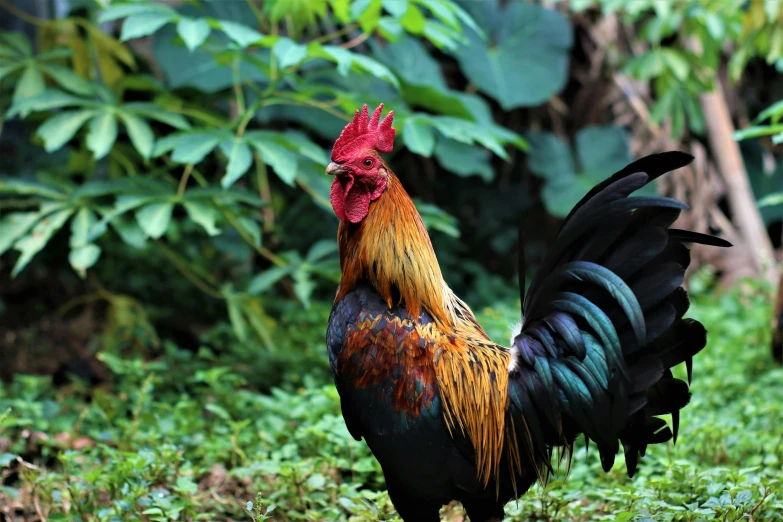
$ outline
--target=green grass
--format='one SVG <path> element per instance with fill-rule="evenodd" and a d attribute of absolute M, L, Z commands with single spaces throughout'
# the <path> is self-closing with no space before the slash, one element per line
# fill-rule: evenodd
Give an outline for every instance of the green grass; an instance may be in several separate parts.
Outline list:
<path fill-rule="evenodd" d="M 165 355 L 151 361 L 109 353 L 99 355 L 113 372 L 113 384 L 91 389 L 79 383 L 55 390 L 47 377 L 17 376 L 13 384 L 0 386 L 0 519 L 21 520 L 38 516 L 49 521 L 202 520 L 352 520 L 398 520 L 385 492 L 379 467 L 363 443 L 353 441 L 342 422 L 337 394 L 329 381 L 323 342 L 328 304 L 318 304 L 308 311 L 288 310 L 276 331 L 291 338 L 290 348 L 274 354 L 253 352 L 246 347 L 232 346 L 218 356 L 204 346 L 197 354 L 166 345 Z M 512 520 L 688 520 L 775 520 L 783 510 L 783 488 L 776 479 L 783 461 L 783 371 L 769 357 L 770 295 L 753 285 L 712 296 L 704 294 L 704 278 L 692 282 L 695 291 L 691 315 L 701 318 L 709 330 L 709 345 L 694 361 L 693 399 L 682 415 L 679 443 L 651 447 L 635 479 L 627 479 L 621 454 L 610 473 L 602 473 L 596 452 L 578 449 L 567 482 L 558 477 L 545 488 L 537 487 L 506 510 Z M 518 311 L 511 303 L 478 313 L 493 338 L 503 341 Z M 444 508 L 444 520 L 463 520 L 458 505 Z M 211 344 L 217 347 L 220 331 L 212 333 Z M 280 387 L 265 390 L 264 382 L 277 382 Z"/>

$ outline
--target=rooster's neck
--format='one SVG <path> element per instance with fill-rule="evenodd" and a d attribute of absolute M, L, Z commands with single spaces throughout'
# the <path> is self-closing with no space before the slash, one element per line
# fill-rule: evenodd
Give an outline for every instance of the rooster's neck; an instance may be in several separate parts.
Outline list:
<path fill-rule="evenodd" d="M 389 306 L 403 302 L 410 315 L 417 317 L 424 309 L 437 321 L 448 324 L 453 318 L 446 301 L 451 293 L 445 283 L 427 231 L 413 202 L 395 175 L 389 171 L 389 178 L 386 191 L 370 205 L 368 215 L 358 224 L 341 222 L 338 232 L 338 239 L 342 277 L 336 301 L 348 294 L 361 280 L 370 281 Z"/>

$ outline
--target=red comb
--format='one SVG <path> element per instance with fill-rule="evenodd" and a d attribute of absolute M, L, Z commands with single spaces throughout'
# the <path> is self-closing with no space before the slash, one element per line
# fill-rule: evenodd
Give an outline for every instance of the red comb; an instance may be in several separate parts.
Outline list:
<path fill-rule="evenodd" d="M 392 151 L 396 131 L 392 126 L 394 113 L 390 111 L 383 120 L 379 119 L 384 105 L 381 103 L 369 118 L 367 104 L 363 105 L 361 111 L 357 110 L 352 122 L 345 127 L 333 146 L 331 160 L 335 162 L 340 162 L 348 160 L 354 155 L 369 149 L 373 149 L 385 153 Z"/>

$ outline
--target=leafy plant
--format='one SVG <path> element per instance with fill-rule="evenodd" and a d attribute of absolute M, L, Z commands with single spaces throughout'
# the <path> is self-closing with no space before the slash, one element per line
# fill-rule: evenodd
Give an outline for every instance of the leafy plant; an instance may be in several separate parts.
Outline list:
<path fill-rule="evenodd" d="M 9 59 L 0 71 L 0 81 L 14 83 L 7 115 L 10 124 L 36 127 L 35 136 L 48 156 L 38 156 L 24 174 L 5 175 L 0 182 L 0 202 L 7 210 L 0 221 L 0 252 L 19 251 L 12 273 L 16 277 L 70 221 L 69 262 L 82 279 L 104 257 L 118 255 L 106 249 L 107 233 L 111 228 L 129 248 L 144 249 L 153 243 L 189 281 L 212 297 L 223 300 L 237 336 L 244 340 L 251 331 L 270 341 L 263 325 L 262 291 L 285 282 L 299 301 L 308 305 L 320 278 L 335 281 L 335 249 L 316 245 L 310 249 L 278 247 L 289 233 L 280 226 L 280 205 L 291 206 L 296 188 L 311 199 L 310 220 L 320 220 L 329 206 L 329 185 L 322 174 L 328 158 L 325 148 L 359 105 L 383 101 L 394 108 L 401 147 L 424 156 L 434 156 L 444 168 L 460 176 L 478 175 L 491 181 L 490 152 L 507 161 L 509 145 L 525 150 L 527 144 L 519 135 L 494 123 L 488 105 L 479 96 L 448 88 L 439 64 L 432 56 L 433 49 L 461 55 L 468 40 L 461 32 L 467 27 L 474 45 L 485 33 L 463 7 L 449 0 L 379 1 L 266 2 L 260 10 L 254 3 L 208 1 L 177 7 L 146 0 L 116 2 L 82 15 L 38 22 L 42 36 L 38 50 L 20 33 L 2 33 L 0 52 Z M 225 281 L 215 277 L 218 267 L 233 263 L 234 253 L 224 250 L 205 267 L 205 256 L 189 261 L 178 254 L 184 241 L 197 241 L 203 247 L 225 245 L 224 235 L 238 236 L 266 265 L 261 274 Z M 421 205 L 428 224 L 447 234 L 456 235 L 456 228 L 449 214 L 430 203 Z M 152 38 L 153 57 L 135 55 L 128 43 L 140 38 Z M 100 56 L 96 66 L 85 66 L 84 46 L 96 48 Z M 119 40 L 97 28 L 102 23 L 119 25 Z M 164 81 L 145 72 L 150 57 Z M 66 169 L 56 166 L 55 152 L 68 159 Z M 58 48 L 57 41 L 68 41 L 67 49 Z M 407 67 L 414 55 L 418 67 Z"/>
<path fill-rule="evenodd" d="M 610 174 L 622 168 L 630 162 L 629 141 L 627 133 L 620 127 L 608 126 L 606 127 L 587 127 L 579 131 L 575 137 L 575 150 L 573 154 L 568 144 L 552 133 L 537 132 L 527 135 L 531 145 L 529 167 L 533 173 L 546 181 L 541 196 L 548 211 L 553 215 L 564 218 L 579 200 L 595 185 L 605 179 Z M 637 194 L 655 194 L 655 186 L 648 185 L 639 190 Z"/>

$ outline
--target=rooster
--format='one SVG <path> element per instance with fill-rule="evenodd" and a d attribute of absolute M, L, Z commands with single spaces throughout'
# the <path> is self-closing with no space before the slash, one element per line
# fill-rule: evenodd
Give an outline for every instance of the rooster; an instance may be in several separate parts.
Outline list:
<path fill-rule="evenodd" d="M 690 401 L 689 385 L 672 375 L 671 368 L 685 361 L 690 383 L 693 357 L 706 345 L 706 331 L 699 321 L 682 318 L 690 304 L 682 284 L 691 257 L 684 243 L 731 246 L 722 239 L 670 227 L 687 205 L 666 197 L 628 196 L 668 171 L 687 165 L 693 157 L 677 151 L 641 158 L 594 187 L 570 212 L 525 295 L 523 255 L 519 268 L 523 319 L 514 329 L 509 348 L 491 342 L 469 308 L 445 283 L 428 234 L 413 202 L 380 154 L 392 151 L 395 135 L 392 110 L 381 120 L 382 104 L 370 116 L 366 104 L 336 139 L 326 173 L 334 176 L 330 197 L 337 218 L 341 279 L 327 328 L 328 353 L 345 423 L 355 440 L 364 439 L 382 467 L 391 501 L 404 521 L 438 521 L 441 505 L 460 500 L 472 522 L 502 521 L 505 504 L 550 475 L 553 452 L 569 456 L 579 433 L 596 444 L 604 471 L 610 470 L 622 442 L 628 474 L 632 476 L 648 445 L 677 438 L 680 410 Z M 671 413 L 672 429 L 658 416 Z"/>

